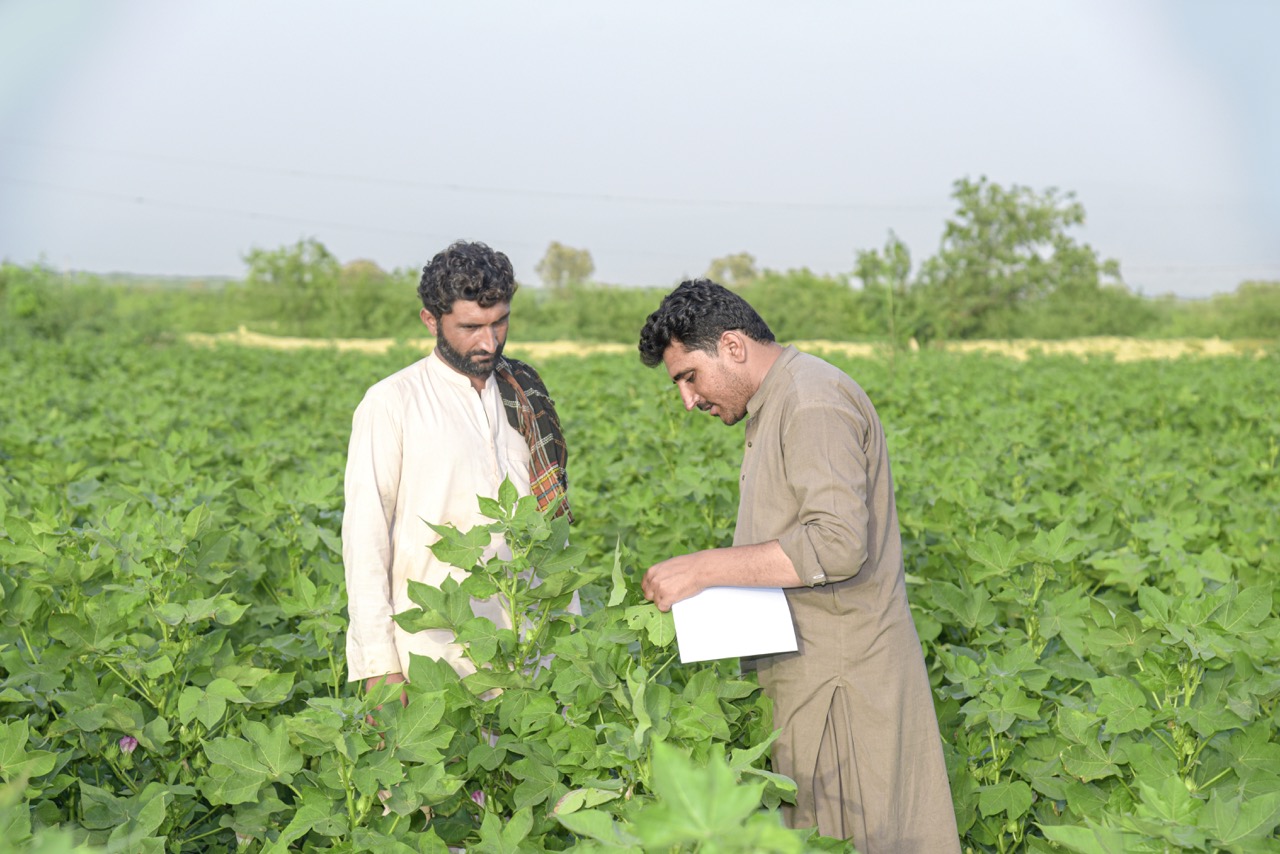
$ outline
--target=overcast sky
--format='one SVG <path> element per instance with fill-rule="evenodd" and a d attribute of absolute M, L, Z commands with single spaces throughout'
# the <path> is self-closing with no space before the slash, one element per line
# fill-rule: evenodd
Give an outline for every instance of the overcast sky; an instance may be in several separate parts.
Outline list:
<path fill-rule="evenodd" d="M 1120 0 L 824 2 L 401 2 L 0 0 L 0 258 L 24 264 L 43 259 L 56 268 L 155 274 L 244 275 L 243 253 L 316 237 L 344 262 L 366 257 L 387 268 L 418 267 L 456 237 L 483 240 L 511 255 L 521 281 L 536 283 L 533 268 L 552 240 L 590 250 L 603 283 L 666 285 L 704 272 L 712 258 L 746 250 L 764 267 L 847 274 L 858 250 L 881 247 L 892 229 L 909 245 L 916 263 L 936 252 L 960 177 L 1074 192 L 1089 216 L 1077 236 L 1120 264 L 1124 280 L 1142 293 L 1200 296 L 1233 290 L 1244 278 L 1280 279 L 1280 7 L 1271 0 Z"/>

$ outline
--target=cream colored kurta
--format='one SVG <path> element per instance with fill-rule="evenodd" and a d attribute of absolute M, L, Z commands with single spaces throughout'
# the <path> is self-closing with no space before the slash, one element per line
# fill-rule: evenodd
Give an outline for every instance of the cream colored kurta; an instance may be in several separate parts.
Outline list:
<path fill-rule="evenodd" d="M 491 521 L 479 513 L 477 495 L 496 497 L 502 480 L 508 477 L 521 495 L 529 495 L 529 449 L 524 437 L 510 425 L 493 375 L 478 394 L 468 378 L 449 367 L 434 353 L 370 387 L 354 413 L 345 480 L 345 506 L 342 533 L 349 616 L 347 641 L 348 679 L 355 680 L 391 673 L 408 673 L 410 652 L 448 661 L 463 676 L 474 670 L 449 630 L 438 629 L 409 634 L 394 624 L 391 615 L 415 607 L 408 597 L 409 579 L 437 586 L 450 574 L 460 582 L 467 573 L 435 559 L 428 547 L 439 538 L 423 520 L 439 525 L 451 524 L 464 531 Z M 508 629 L 511 624 L 497 600 L 472 601 L 474 613 Z M 500 550 L 510 556 L 504 544 L 495 540 L 485 558 Z"/>
<path fill-rule="evenodd" d="M 797 780 L 799 801 L 787 817 L 793 827 L 817 826 L 824 835 L 851 839 L 862 854 L 959 852 L 960 848 L 930 686 L 906 595 L 899 529 L 885 439 L 877 413 L 862 389 L 846 374 L 822 360 L 787 347 L 748 404 L 735 546 L 778 540 L 806 586 L 786 591 L 797 630 L 798 652 L 755 658 L 760 684 L 774 702 L 774 726 L 782 731 L 773 748 L 774 769 Z"/>

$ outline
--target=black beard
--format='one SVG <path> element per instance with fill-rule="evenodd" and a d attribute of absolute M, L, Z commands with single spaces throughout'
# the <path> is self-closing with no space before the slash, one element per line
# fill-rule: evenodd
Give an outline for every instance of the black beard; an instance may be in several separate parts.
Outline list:
<path fill-rule="evenodd" d="M 469 377 L 484 378 L 494 371 L 497 359 L 501 356 L 505 342 L 497 347 L 496 351 L 488 361 L 483 363 L 474 362 L 472 357 L 486 355 L 485 351 L 477 350 L 464 354 L 452 346 L 443 334 L 438 334 L 436 338 L 435 349 L 445 363 L 459 372 Z"/>

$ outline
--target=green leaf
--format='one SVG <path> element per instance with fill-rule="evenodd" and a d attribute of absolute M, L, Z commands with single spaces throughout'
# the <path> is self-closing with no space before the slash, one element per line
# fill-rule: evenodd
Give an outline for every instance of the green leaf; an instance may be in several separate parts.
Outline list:
<path fill-rule="evenodd" d="M 166 812 L 171 796 L 164 794 L 144 799 L 140 807 L 136 803 L 129 803 L 131 813 L 126 821 L 116 827 L 110 835 L 109 841 L 120 846 L 120 850 L 126 850 L 139 853 L 153 851 L 157 854 L 164 854 L 164 840 L 152 837 L 166 819 Z"/>
<path fill-rule="evenodd" d="M 292 692 L 295 674 L 290 672 L 264 674 L 246 687 L 244 693 L 249 703 L 257 707 L 282 705 Z"/>
<path fill-rule="evenodd" d="M 1241 797 L 1225 798 L 1216 790 L 1211 796 L 1206 808 L 1208 827 L 1222 845 L 1236 845 L 1249 839 L 1268 837 L 1280 824 L 1280 792 L 1271 792 L 1246 799 Z"/>
<path fill-rule="evenodd" d="M 980 628 L 984 629 L 995 620 L 997 613 L 990 600 L 990 595 L 984 586 L 972 587 L 964 580 L 962 588 L 948 582 L 935 583 L 931 589 L 937 603 L 942 608 L 954 615 L 961 625 L 970 629 Z"/>
<path fill-rule="evenodd" d="M 629 628 L 646 632 L 650 642 L 656 646 L 663 647 L 669 646 L 675 640 L 674 619 L 670 612 L 663 612 L 651 604 L 629 606 L 623 614 Z"/>
<path fill-rule="evenodd" d="M 1203 802 L 1193 797 L 1180 777 L 1175 775 L 1163 778 L 1156 787 L 1140 779 L 1136 781 L 1141 800 L 1140 814 L 1153 817 L 1169 825 L 1194 825 L 1198 823 L 1197 816 L 1203 806 Z"/>
<path fill-rule="evenodd" d="M 516 787 L 513 794 L 513 804 L 518 809 L 525 809 L 542 804 L 556 797 L 564 790 L 564 786 L 558 780 L 554 782 L 546 780 L 532 779 L 520 782 Z"/>
<path fill-rule="evenodd" d="M 632 826 L 647 850 L 711 842 L 735 832 L 759 806 L 764 783 L 738 783 L 722 757 L 713 757 L 706 767 L 700 768 L 673 746 L 658 741 L 653 747 L 652 786 L 659 801 L 648 810 L 636 815 Z"/>
<path fill-rule="evenodd" d="M 246 735 L 256 748 L 258 757 L 269 779 L 287 784 L 292 783 L 293 775 L 302 769 L 304 760 L 301 752 L 290 744 L 287 725 L 283 719 L 276 719 L 270 728 L 258 721 L 246 721 L 241 728 L 242 734 Z"/>
<path fill-rule="evenodd" d="M 556 816 L 564 816 L 584 809 L 588 809 L 617 798 L 621 796 L 619 792 L 596 788 L 580 788 L 571 790 L 558 799 L 550 813 Z"/>
<path fill-rule="evenodd" d="M 1065 522 L 1058 525 L 1050 531 L 1039 530 L 1030 546 L 1026 550 L 1028 555 L 1038 562 L 1053 564 L 1069 564 L 1085 550 L 1086 546 L 1078 540 L 1079 533 Z"/>
<path fill-rule="evenodd" d="M 259 758 L 252 743 L 246 739 L 235 737 L 225 737 L 208 740 L 204 743 L 203 750 L 210 763 L 227 767 L 236 773 L 266 777 L 271 772 Z M 246 728 L 249 724 L 255 722 L 246 722 Z"/>
<path fill-rule="evenodd" d="M 514 508 L 519 499 L 519 495 L 516 488 L 509 478 L 504 478 L 499 488 L 498 499 L 502 506 L 509 509 Z"/>
<path fill-rule="evenodd" d="M 638 846 L 641 840 L 627 832 L 615 822 L 610 814 L 604 811 L 591 809 L 564 814 L 553 814 L 557 821 L 568 830 L 575 835 L 596 840 L 611 847 Z"/>
<path fill-rule="evenodd" d="M 230 765 L 215 765 L 210 766 L 206 777 L 202 778 L 199 785 L 201 791 L 210 803 L 217 805 L 232 805 L 252 802 L 258 799 L 259 793 L 267 779 L 267 775 L 260 771 L 250 771 L 240 770 Z"/>
<path fill-rule="evenodd" d="M 251 701 L 240 689 L 236 684 L 229 679 L 220 676 L 211 681 L 206 687 L 205 691 L 210 697 L 219 698 L 225 701 L 245 705 L 251 705 Z"/>
<path fill-rule="evenodd" d="M 450 743 L 454 732 L 453 728 L 441 723 L 447 707 L 442 693 L 422 694 L 414 693 L 408 706 L 401 711 L 395 731 L 391 735 L 396 756 L 405 761 L 433 763 L 440 760 L 439 750 Z"/>
<path fill-rule="evenodd" d="M 25 778 L 39 777 L 52 771 L 57 761 L 57 754 L 42 750 L 27 750 L 29 731 L 26 720 L 19 720 L 11 723 L 0 723 L 0 780 L 7 782 Z"/>
<path fill-rule="evenodd" d="M 1062 756 L 1063 767 L 1067 772 L 1081 780 L 1087 782 L 1112 776 L 1117 776 L 1121 771 L 1115 752 L 1114 743 L 1105 747 L 1096 741 L 1075 745 L 1067 749 Z"/>
<path fill-rule="evenodd" d="M 492 533 L 497 523 L 492 525 L 475 527 L 464 533 L 451 526 L 441 526 L 427 523 L 431 529 L 440 535 L 440 539 L 429 547 L 432 553 L 437 559 L 456 567 L 469 571 L 475 567 L 492 541 Z"/>
<path fill-rule="evenodd" d="M 611 572 L 611 590 L 608 602 L 608 608 L 614 608 L 623 603 L 626 597 L 627 589 L 625 574 L 622 569 L 621 558 L 621 537 L 615 545 L 613 566 Z"/>
<path fill-rule="evenodd" d="M 1017 540 L 1008 540 L 993 531 L 988 531 L 980 541 L 970 544 L 965 551 L 970 558 L 977 562 L 981 569 L 971 566 L 966 570 L 966 576 L 975 584 L 993 576 L 1003 575 L 1023 562 L 1017 558 L 1021 548 Z"/>
<path fill-rule="evenodd" d="M 86 650 L 101 652 L 108 650 L 114 645 L 115 639 L 109 625 L 103 621 L 97 620 L 90 622 L 76 614 L 54 614 L 49 617 L 47 627 L 49 635 L 74 651 L 79 652 Z"/>
<path fill-rule="evenodd" d="M 501 506 L 497 500 L 483 496 L 478 496 L 478 501 L 480 513 L 487 518 L 495 520 L 500 520 L 504 518 Z"/>
<path fill-rule="evenodd" d="M 987 817 L 1003 812 L 1011 819 L 1019 818 L 1027 813 L 1033 801 L 1032 789 L 1021 779 L 984 786 L 979 791 L 979 805 L 982 816 Z"/>
<path fill-rule="evenodd" d="M 491 620 L 481 617 L 473 617 L 459 627 L 457 633 L 457 642 L 467 646 L 471 658 L 478 664 L 487 664 L 495 658 L 499 643 L 499 629 Z"/>
<path fill-rule="evenodd" d="M 1103 677 L 1089 681 L 1099 701 L 1097 712 L 1104 720 L 1104 724 L 1108 733 L 1115 735 L 1147 728 L 1155 716 L 1146 706 L 1146 696 L 1139 687 L 1128 680 L 1116 677 Z"/>
<path fill-rule="evenodd" d="M 1230 668 L 1206 672 L 1189 707 L 1178 707 L 1176 719 L 1191 726 L 1201 736 L 1207 738 L 1219 733 L 1241 728 L 1246 722 L 1232 708 L 1233 704 L 1230 692 L 1232 674 Z"/>
<path fill-rule="evenodd" d="M 1097 742 L 1097 730 L 1102 722 L 1095 714 L 1066 706 L 1059 706 L 1057 714 L 1058 729 L 1065 737 L 1078 744 Z"/>
<path fill-rule="evenodd" d="M 303 837 L 309 832 L 314 832 L 322 836 L 336 837 L 347 831 L 345 811 L 335 810 L 332 798 L 323 792 L 313 789 L 307 789 L 302 792 L 301 801 L 290 822 L 281 832 L 275 843 L 262 850 L 282 853 L 288 851 L 291 843 Z"/>
<path fill-rule="evenodd" d="M 1271 585 L 1261 585 L 1254 587 L 1247 587 L 1234 593 L 1229 601 L 1215 611 L 1212 618 L 1225 633 L 1239 635 L 1248 634 L 1258 629 L 1261 624 L 1271 613 L 1273 593 Z"/>
<path fill-rule="evenodd" d="M 1086 820 L 1086 826 L 1058 826 L 1041 824 L 1037 825 L 1048 839 L 1078 854 L 1131 854 L 1139 849 L 1137 844 L 1142 837 L 1113 828 L 1099 826 Z"/>
<path fill-rule="evenodd" d="M 124 823 L 129 817 L 129 809 L 126 801 L 113 795 L 105 789 L 93 785 L 86 780 L 81 779 L 77 783 L 80 793 L 80 801 L 81 825 L 91 830 L 106 830 Z"/>

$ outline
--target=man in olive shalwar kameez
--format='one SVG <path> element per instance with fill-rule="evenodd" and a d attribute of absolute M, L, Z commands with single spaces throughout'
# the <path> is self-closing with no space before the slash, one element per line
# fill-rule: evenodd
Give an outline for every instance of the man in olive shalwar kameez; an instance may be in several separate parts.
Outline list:
<path fill-rule="evenodd" d="M 797 803 L 785 816 L 792 827 L 817 827 L 823 835 L 851 840 L 862 854 L 959 852 L 958 835 L 927 672 L 907 601 L 899 530 L 885 439 L 876 411 L 862 389 L 842 371 L 818 358 L 778 345 L 767 325 L 743 299 L 711 281 L 685 281 L 662 301 L 641 332 L 640 351 L 646 365 L 664 363 L 688 410 L 696 406 L 730 425 L 747 418 L 734 546 L 670 558 L 648 569 L 643 584 L 644 594 L 662 610 L 711 586 L 785 587 L 796 628 L 798 651 L 755 659 L 759 682 L 774 702 L 774 725 L 781 731 L 773 752 L 773 768 L 797 781 Z"/>

